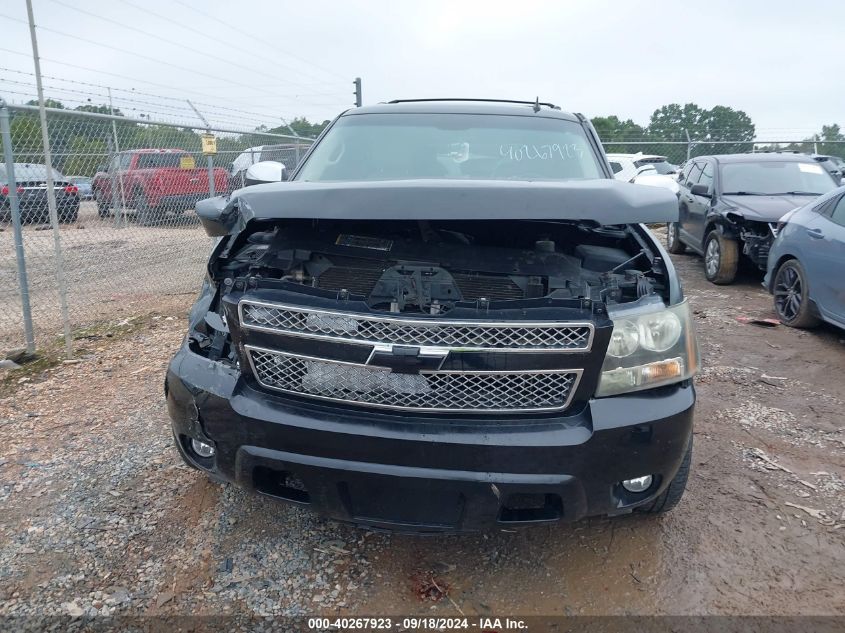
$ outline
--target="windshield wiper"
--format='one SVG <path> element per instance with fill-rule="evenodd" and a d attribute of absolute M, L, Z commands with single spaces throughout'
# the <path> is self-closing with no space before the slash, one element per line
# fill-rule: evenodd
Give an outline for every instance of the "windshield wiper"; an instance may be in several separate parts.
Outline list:
<path fill-rule="evenodd" d="M 797 190 L 789 191 L 772 194 L 769 195 L 789 195 L 806 196 L 810 195 L 814 196 L 818 196 L 822 195 L 821 193 L 805 191 Z"/>
<path fill-rule="evenodd" d="M 744 191 L 736 191 L 734 192 L 723 192 L 722 196 L 723 195 L 743 195 L 758 196 L 773 195 L 777 194 L 770 194 L 762 192 Z"/>

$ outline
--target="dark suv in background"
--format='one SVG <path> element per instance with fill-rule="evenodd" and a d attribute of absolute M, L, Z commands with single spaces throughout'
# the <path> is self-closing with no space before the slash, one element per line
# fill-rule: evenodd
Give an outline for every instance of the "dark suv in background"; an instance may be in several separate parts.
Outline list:
<path fill-rule="evenodd" d="M 670 253 L 677 254 L 689 249 L 704 256 L 706 279 L 717 284 L 728 284 L 734 281 L 742 254 L 761 270 L 766 269 L 769 250 L 776 233 L 778 220 L 788 212 L 837 187 L 838 182 L 813 157 L 791 153 L 753 153 L 708 156 L 698 157 L 687 162 L 678 178 L 680 187 L 679 202 L 679 221 L 668 225 L 667 245 Z"/>

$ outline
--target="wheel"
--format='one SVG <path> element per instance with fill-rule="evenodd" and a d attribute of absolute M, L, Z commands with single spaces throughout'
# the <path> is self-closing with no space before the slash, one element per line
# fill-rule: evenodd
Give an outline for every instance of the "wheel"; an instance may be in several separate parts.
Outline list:
<path fill-rule="evenodd" d="M 96 193 L 94 197 L 96 202 L 99 218 L 107 218 L 110 214 L 110 205 L 108 201 L 103 199 Z"/>
<path fill-rule="evenodd" d="M 636 509 L 637 512 L 648 514 L 661 514 L 667 512 L 675 507 L 680 501 L 684 493 L 688 478 L 691 465 L 691 461 L 693 440 L 691 434 L 686 451 L 678 471 L 665 490 L 656 498 L 650 503 Z"/>
<path fill-rule="evenodd" d="M 739 259 L 739 249 L 737 241 L 724 237 L 718 230 L 713 230 L 706 237 L 704 252 L 705 276 L 710 282 L 721 285 L 732 283 L 736 276 Z"/>
<path fill-rule="evenodd" d="M 21 223 L 24 224 L 39 225 L 50 224 L 51 222 L 50 214 L 48 209 L 39 210 L 30 208 L 21 210 Z"/>
<path fill-rule="evenodd" d="M 799 328 L 811 328 L 819 325 L 819 319 L 813 314 L 809 294 L 809 290 L 805 272 L 798 260 L 792 259 L 783 263 L 777 271 L 773 286 L 774 308 L 781 322 L 787 326 Z"/>
<path fill-rule="evenodd" d="M 683 254 L 686 250 L 686 246 L 680 241 L 679 234 L 679 223 L 667 223 L 667 249 L 670 254 Z"/>
<path fill-rule="evenodd" d="M 143 226 L 152 226 L 158 223 L 161 218 L 161 212 L 150 207 L 145 195 L 142 191 L 135 194 L 135 206 L 137 213 L 137 222 Z"/>
<path fill-rule="evenodd" d="M 74 207 L 67 207 L 63 208 L 59 211 L 58 218 L 60 223 L 67 224 L 75 223 L 77 221 L 79 209 L 77 205 Z"/>

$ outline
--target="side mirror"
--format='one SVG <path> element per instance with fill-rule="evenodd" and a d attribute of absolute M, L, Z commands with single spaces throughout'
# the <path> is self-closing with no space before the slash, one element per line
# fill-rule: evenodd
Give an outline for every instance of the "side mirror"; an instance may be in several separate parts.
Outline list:
<path fill-rule="evenodd" d="M 691 194 L 694 195 L 710 198 L 711 194 L 708 186 L 703 184 L 693 184 L 690 190 Z"/>
<path fill-rule="evenodd" d="M 245 181 L 245 186 L 268 183 L 287 181 L 287 170 L 283 163 L 276 161 L 261 161 L 249 166 L 246 172 Z"/>
<path fill-rule="evenodd" d="M 218 196 L 199 201 L 195 208 L 196 213 L 200 220 L 204 229 L 209 236 L 214 237 L 224 236 L 228 234 L 229 230 L 227 212 L 228 196 Z"/>

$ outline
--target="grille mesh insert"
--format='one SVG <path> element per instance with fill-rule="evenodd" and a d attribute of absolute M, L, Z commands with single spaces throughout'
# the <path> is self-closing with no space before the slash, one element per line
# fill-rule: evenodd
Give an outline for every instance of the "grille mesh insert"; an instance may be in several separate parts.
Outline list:
<path fill-rule="evenodd" d="M 432 372 L 416 374 L 397 374 L 383 368 L 307 359 L 299 356 L 246 347 L 258 380 L 263 386 L 295 394 L 386 408 L 450 412 L 502 412 L 560 410 L 568 405 L 579 374 L 570 370 L 517 372 Z"/>
<path fill-rule="evenodd" d="M 376 343 L 424 346 L 459 347 L 491 349 L 550 350 L 589 350 L 593 331 L 589 325 L 546 322 L 540 323 L 498 324 L 494 322 L 425 321 L 418 319 L 379 319 L 358 314 L 312 311 L 308 309 L 266 305 L 244 301 L 240 304 L 242 325 L 281 332 Z"/>

